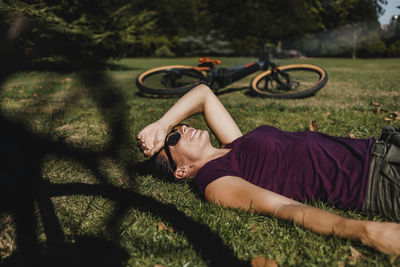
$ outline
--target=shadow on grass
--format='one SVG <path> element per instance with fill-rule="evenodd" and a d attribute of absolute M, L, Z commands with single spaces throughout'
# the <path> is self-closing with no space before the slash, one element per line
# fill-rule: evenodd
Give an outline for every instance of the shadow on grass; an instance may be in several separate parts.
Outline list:
<path fill-rule="evenodd" d="M 249 90 L 245 92 L 245 94 L 249 93 L 250 89 L 249 87 L 230 87 L 232 88 L 225 89 L 221 89 L 215 93 L 218 96 L 222 95 L 236 92 L 240 91 Z"/>
<path fill-rule="evenodd" d="M 69 73 L 82 70 L 87 68 L 100 71 L 106 70 L 121 71 L 133 71 L 142 70 L 139 68 L 129 67 L 125 65 L 117 63 L 111 62 L 103 62 L 99 64 L 79 65 L 75 63 L 71 64 L 72 63 L 66 60 L 59 61 L 55 61 L 51 59 L 46 60 L 34 60 L 24 63 L 24 65 L 20 67 L 21 70 L 26 71 L 56 71 L 60 73 Z"/>
<path fill-rule="evenodd" d="M 82 148 L 71 147 L 64 143 L 62 139 L 56 140 L 51 136 L 42 136 L 35 133 L 22 123 L 13 121 L 0 111 L 1 138 L 0 143 L 0 211 L 11 215 L 15 223 L 17 248 L 12 255 L 0 262 L 3 266 L 124 266 L 129 257 L 128 252 L 121 248 L 117 240 L 110 241 L 91 236 L 67 236 L 59 222 L 51 198 L 58 196 L 83 195 L 98 196 L 115 201 L 118 211 L 109 223 L 109 230 L 112 237 L 114 222 L 118 222 L 125 214 L 128 207 L 151 213 L 162 218 L 177 231 L 185 235 L 190 242 L 210 266 L 247 266 L 248 264 L 237 259 L 230 248 L 223 244 L 222 240 L 205 225 L 191 219 L 171 205 L 160 202 L 150 197 L 142 195 L 132 190 L 115 187 L 108 182 L 108 178 L 99 168 L 99 160 L 105 156 L 111 157 L 120 162 L 118 151 L 128 142 L 127 123 L 129 110 L 119 90 L 105 72 L 95 70 L 82 73 L 80 77 L 83 86 L 92 88 L 101 87 L 106 89 L 89 91 L 89 96 L 93 99 L 104 118 L 110 127 L 112 138 L 107 148 L 101 151 L 92 151 Z M 67 158 L 80 162 L 94 174 L 99 184 L 76 183 L 72 184 L 53 184 L 42 177 L 42 162 L 45 156 L 50 154 Z M 0 52 L 1 62 L 13 62 L 15 65 L 0 68 L 0 86 L 9 75 L 19 70 L 19 61 L 12 52 L 13 42 L 9 41 Z M 46 240 L 43 244 L 38 242 L 37 227 L 39 219 L 42 223 Z M 63 112 L 73 107 L 76 98 L 69 98 L 63 111 L 57 111 L 56 116 L 62 116 Z M 122 160 L 125 170 L 133 168 L 128 162 L 137 162 L 132 154 L 132 158 Z M 115 116 L 107 116 L 111 111 Z M 69 242 L 72 238 L 76 242 Z"/>
<path fill-rule="evenodd" d="M 292 99 L 302 99 L 312 97 L 314 97 L 316 93 L 315 93 L 308 95 L 292 97 L 289 97 L 283 98 L 275 96 L 276 97 L 270 97 L 257 95 L 256 93 L 249 89 L 249 91 L 245 92 L 246 95 L 250 97 L 262 98 L 267 97 L 265 98 L 280 99 L 287 99 L 285 100 Z"/>
<path fill-rule="evenodd" d="M 247 94 L 251 94 L 251 96 L 256 96 L 256 95 L 251 93 L 249 88 L 247 87 L 233 87 L 226 89 L 222 88 L 215 91 L 213 92 L 218 96 L 236 92 L 240 91 L 249 90 L 249 92 L 244 92 Z M 184 95 L 182 94 L 178 94 L 164 95 L 152 94 L 148 94 L 140 92 L 139 92 L 135 94 L 137 95 L 135 96 L 142 97 L 151 99 L 164 98 L 179 98 L 177 97 Z"/>
<path fill-rule="evenodd" d="M 149 94 L 141 92 L 137 92 L 136 94 L 135 92 L 135 96 L 144 98 L 153 99 L 164 99 L 173 98 L 177 98 L 183 94 L 178 95 L 180 94 L 163 95 L 153 94 Z"/>

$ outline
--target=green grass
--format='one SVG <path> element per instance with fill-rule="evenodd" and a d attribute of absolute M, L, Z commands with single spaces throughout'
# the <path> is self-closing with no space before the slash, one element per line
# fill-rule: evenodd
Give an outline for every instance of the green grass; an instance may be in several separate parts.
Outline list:
<path fill-rule="evenodd" d="M 133 168 L 134 164 L 145 160 L 137 148 L 134 137 L 147 124 L 158 119 L 179 97 L 160 97 L 139 95 L 134 81 L 137 74 L 149 68 L 169 64 L 197 64 L 195 57 L 174 59 L 125 59 L 115 62 L 117 68 L 112 68 L 103 73 L 105 78 L 89 80 L 87 71 L 64 74 L 48 72 L 23 72 L 14 74 L 2 85 L 0 93 L 0 112 L 10 120 L 21 122 L 29 131 L 53 144 L 58 140 L 66 144 L 65 152 L 47 152 L 40 162 L 41 177 L 51 183 L 65 185 L 75 183 L 94 185 L 101 184 L 120 190 L 116 197 L 98 194 L 87 194 L 79 193 L 63 195 L 53 194 L 51 200 L 65 236 L 65 242 L 74 243 L 81 236 L 91 236 L 111 241 L 121 247 L 128 253 L 127 266 L 153 266 L 158 263 L 167 266 L 206 266 L 214 262 L 228 260 L 229 253 L 217 252 L 220 258 L 207 255 L 215 247 L 222 247 L 232 252 L 235 258 L 247 262 L 258 256 L 269 258 L 284 266 L 343 266 L 347 265 L 364 266 L 400 266 L 400 259 L 382 254 L 359 243 L 328 236 L 319 236 L 290 222 L 281 221 L 269 216 L 222 208 L 203 201 L 191 184 L 167 182 L 151 176 L 145 166 L 141 170 Z M 299 131 L 308 130 L 311 121 L 316 121 L 321 132 L 346 137 L 351 134 L 361 138 L 379 135 L 381 128 L 388 124 L 399 127 L 400 120 L 392 120 L 391 114 L 400 110 L 400 59 L 349 60 L 345 59 L 303 59 L 299 60 L 279 60 L 280 65 L 297 62 L 305 62 L 320 65 L 327 70 L 329 77 L 328 84 L 312 98 L 293 100 L 261 99 L 250 95 L 247 87 L 250 81 L 250 77 L 218 92 L 218 96 L 230 112 L 244 133 L 262 124 L 269 124 L 288 131 Z M 15 232 L 11 216 L 4 214 L 0 219 L 0 235 L 3 241 L 0 245 L 0 256 L 5 258 L 15 250 Z M 349 211 L 336 210 L 322 203 L 316 205 L 344 216 L 361 219 L 387 220 L 382 218 L 368 216 Z M 37 233 L 40 244 L 46 242 L 40 211 L 37 209 Z M 224 67 L 250 62 L 250 58 L 222 58 Z M 187 120 L 191 126 L 207 128 L 201 116 L 195 116 Z M 350 246 L 359 251 L 363 256 L 355 259 L 351 257 Z M 133 200 L 121 195 L 131 192 Z M 82 158 L 77 157 L 76 150 L 86 155 Z M 166 227 L 159 229 L 159 222 L 165 223 Z"/>

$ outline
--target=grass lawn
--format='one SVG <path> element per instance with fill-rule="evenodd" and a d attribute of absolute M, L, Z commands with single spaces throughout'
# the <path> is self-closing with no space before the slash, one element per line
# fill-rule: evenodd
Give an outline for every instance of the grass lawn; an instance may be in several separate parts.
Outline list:
<path fill-rule="evenodd" d="M 173 183 L 158 179 L 150 174 L 150 168 L 136 146 L 134 137 L 144 126 L 160 117 L 178 98 L 140 95 L 135 83 L 136 75 L 149 68 L 169 64 L 197 64 L 196 58 L 174 59 L 124 59 L 116 62 L 105 72 L 76 72 L 64 74 L 48 72 L 22 72 L 11 75 L 0 87 L 0 114 L 14 129 L 2 143 L 7 151 L 23 151 L 23 155 L 11 152 L 2 162 L 6 165 L 0 173 L 6 177 L 23 181 L 15 187 L 0 187 L 0 194 L 10 195 L 0 216 L 0 264 L 15 251 L 17 234 L 23 242 L 37 247 L 45 255 L 54 255 L 72 262 L 79 262 L 73 257 L 84 257 L 88 266 L 109 261 L 117 266 L 150 266 L 160 264 L 166 266 L 232 266 L 239 263 L 247 263 L 260 256 L 273 260 L 283 266 L 393 266 L 400 266 L 400 258 L 384 255 L 359 243 L 328 236 L 319 236 L 291 222 L 282 221 L 269 216 L 222 208 L 202 200 L 191 183 Z M 319 131 L 333 135 L 362 138 L 379 135 L 381 128 L 387 124 L 400 128 L 400 118 L 397 113 L 400 109 L 400 59 L 351 60 L 347 59 L 300 59 L 277 61 L 281 65 L 298 62 L 305 62 L 320 65 L 327 70 L 329 77 L 327 85 L 313 97 L 295 100 L 262 99 L 249 94 L 248 86 L 250 77 L 218 92 L 218 96 L 244 133 L 264 123 L 289 131 L 307 131 L 312 120 L 317 122 Z M 387 219 L 334 209 L 325 203 L 318 203 L 317 206 L 347 217 L 382 221 Z M 223 66 L 230 66 L 249 62 L 249 58 L 222 58 Z M 19 209 L 34 221 L 16 223 L 12 214 Z M 207 128 L 201 116 L 194 116 L 186 121 L 194 127 Z M 30 242 L 23 231 L 33 232 L 35 236 Z M 21 207 L 15 204 L 18 200 L 24 203 Z"/>

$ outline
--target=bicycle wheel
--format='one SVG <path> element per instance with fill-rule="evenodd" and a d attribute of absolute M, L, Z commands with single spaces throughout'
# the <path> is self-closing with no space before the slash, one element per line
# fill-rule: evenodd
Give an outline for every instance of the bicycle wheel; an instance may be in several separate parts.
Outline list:
<path fill-rule="evenodd" d="M 302 98 L 313 95 L 327 83 L 328 77 L 326 71 L 322 68 L 314 65 L 306 64 L 295 64 L 279 67 L 277 72 L 269 70 L 262 73 L 255 77 L 251 82 L 250 87 L 258 96 L 265 97 L 286 99 L 295 98 Z"/>
<path fill-rule="evenodd" d="M 206 73 L 204 72 L 198 71 L 191 66 L 177 65 L 172 65 L 170 66 L 165 66 L 152 69 L 146 71 L 142 73 L 137 77 L 136 82 L 137 87 L 142 91 L 147 93 L 154 94 L 168 95 L 173 94 L 180 94 L 184 93 L 188 91 L 197 85 L 206 82 Z"/>

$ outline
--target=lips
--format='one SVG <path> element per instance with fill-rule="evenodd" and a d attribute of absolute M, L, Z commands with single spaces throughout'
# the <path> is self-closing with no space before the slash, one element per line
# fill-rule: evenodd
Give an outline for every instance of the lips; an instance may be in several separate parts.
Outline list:
<path fill-rule="evenodd" d="M 196 128 L 195 130 L 194 128 L 191 133 L 191 138 L 192 140 L 197 132 Z"/>

